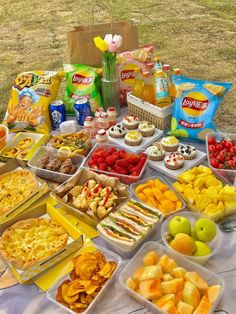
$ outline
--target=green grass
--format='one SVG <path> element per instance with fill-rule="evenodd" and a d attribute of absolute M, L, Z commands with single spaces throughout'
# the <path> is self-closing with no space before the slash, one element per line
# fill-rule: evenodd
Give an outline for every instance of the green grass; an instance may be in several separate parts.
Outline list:
<path fill-rule="evenodd" d="M 127 1 L 111 0 L 114 21 L 119 21 L 131 19 L 138 25 L 140 44 L 154 43 L 156 47 L 156 55 L 160 55 L 164 61 L 181 68 L 184 75 L 198 78 L 236 83 L 236 9 L 235 0 L 184 0 L 180 1 L 174 0 L 159 1 L 153 0 L 133 0 Z M 18 72 L 30 70 L 48 70 L 61 69 L 63 64 L 69 62 L 69 56 L 65 33 L 78 24 L 89 24 L 91 8 L 94 1 L 90 0 L 81 2 L 71 0 L 29 1 L 21 0 L 15 1 L 1 0 L 0 17 L 0 91 L 1 98 L 0 110 L 4 111 L 8 101 L 12 81 Z M 219 128 L 226 131 L 232 131 L 236 124 L 236 90 L 235 85 L 225 98 L 219 109 L 215 120 Z M 95 10 L 95 20 L 98 24 L 109 20 L 109 14 L 100 7 Z M 59 96 L 63 94 L 64 83 L 62 85 Z"/>

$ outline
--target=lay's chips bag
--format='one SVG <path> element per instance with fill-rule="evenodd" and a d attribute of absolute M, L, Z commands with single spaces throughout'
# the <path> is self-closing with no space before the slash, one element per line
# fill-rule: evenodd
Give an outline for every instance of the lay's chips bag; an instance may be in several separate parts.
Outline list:
<path fill-rule="evenodd" d="M 65 105 L 66 109 L 66 114 L 71 115 L 75 115 L 74 106 L 75 101 L 81 98 L 81 97 L 85 97 L 89 100 L 92 113 L 94 114 L 97 108 L 102 106 L 102 102 L 101 97 L 99 92 L 101 84 L 101 79 L 102 69 L 98 68 L 94 68 L 86 65 L 74 64 L 73 65 L 69 64 L 64 64 L 64 70 L 66 73 L 66 87 L 63 101 Z"/>
<path fill-rule="evenodd" d="M 48 108 L 50 103 L 56 98 L 60 83 L 64 75 L 63 72 L 47 71 L 34 71 L 30 72 L 25 72 L 18 75 L 13 83 L 11 94 L 5 116 L 3 122 L 8 127 L 11 132 L 26 131 L 30 132 L 34 131 L 39 133 L 48 134 L 50 131 L 50 125 L 49 112 Z"/>
<path fill-rule="evenodd" d="M 172 75 L 176 89 L 176 93 L 171 124 L 171 131 L 167 134 L 178 137 L 200 141 L 205 141 L 206 134 L 217 130 L 213 122 L 214 117 L 221 101 L 232 85 L 231 83 L 215 82 L 193 79 L 177 75 Z"/>

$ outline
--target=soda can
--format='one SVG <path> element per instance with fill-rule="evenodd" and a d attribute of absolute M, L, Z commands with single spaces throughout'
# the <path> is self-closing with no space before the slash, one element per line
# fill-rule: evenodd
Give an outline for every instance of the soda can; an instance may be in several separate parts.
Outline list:
<path fill-rule="evenodd" d="M 59 125 L 66 120 L 66 117 L 65 106 L 62 101 L 58 100 L 55 100 L 49 105 L 49 109 L 51 124 L 53 130 L 57 129 L 61 126 Z"/>
<path fill-rule="evenodd" d="M 77 100 L 74 104 L 74 108 L 76 116 L 77 121 L 79 125 L 83 126 L 84 124 L 85 119 L 87 116 L 91 116 L 91 112 L 89 100 L 88 102 L 87 98 L 83 97 L 83 98 Z"/>

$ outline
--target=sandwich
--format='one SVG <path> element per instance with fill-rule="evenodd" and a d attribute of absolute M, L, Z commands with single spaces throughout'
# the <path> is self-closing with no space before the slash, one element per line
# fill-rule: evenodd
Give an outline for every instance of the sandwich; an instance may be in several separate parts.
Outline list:
<path fill-rule="evenodd" d="M 97 228 L 99 232 L 107 241 L 124 250 L 127 251 L 131 250 L 133 246 L 147 235 L 151 231 L 155 224 L 159 222 L 162 218 L 162 214 L 158 210 L 149 208 L 149 207 L 142 204 L 131 199 L 120 207 L 118 211 L 114 213 L 110 213 L 109 216 L 104 219 L 98 224 Z"/>

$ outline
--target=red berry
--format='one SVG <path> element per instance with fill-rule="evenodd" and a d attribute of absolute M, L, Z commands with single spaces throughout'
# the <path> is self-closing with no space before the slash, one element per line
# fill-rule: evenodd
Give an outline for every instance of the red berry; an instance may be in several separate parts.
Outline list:
<path fill-rule="evenodd" d="M 216 141 L 214 137 L 209 137 L 208 140 L 208 145 L 215 145 Z"/>
<path fill-rule="evenodd" d="M 209 145 L 208 149 L 210 153 L 211 152 L 215 152 L 215 145 Z"/>
<path fill-rule="evenodd" d="M 217 144 L 215 147 L 216 152 L 217 151 L 221 151 L 223 148 L 224 147 L 220 144 Z"/>
<path fill-rule="evenodd" d="M 120 159 L 116 161 L 116 164 L 121 167 L 126 169 L 127 167 L 128 169 L 129 164 L 127 159 Z"/>
<path fill-rule="evenodd" d="M 100 157 L 97 159 L 97 164 L 100 164 L 105 163 L 105 159 Z"/>
<path fill-rule="evenodd" d="M 114 164 L 116 160 L 113 156 L 108 156 L 107 158 L 106 156 L 106 161 L 107 165 L 111 165 L 110 166 Z"/>
<path fill-rule="evenodd" d="M 211 162 L 211 164 L 214 168 L 218 168 L 219 166 L 219 165 L 218 161 L 214 158 L 212 158 L 210 162 Z"/>
<path fill-rule="evenodd" d="M 98 169 L 102 171 L 106 171 L 107 169 L 107 164 L 105 163 L 101 163 L 100 165 L 99 163 Z"/>

